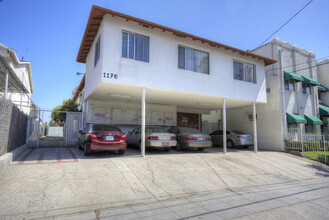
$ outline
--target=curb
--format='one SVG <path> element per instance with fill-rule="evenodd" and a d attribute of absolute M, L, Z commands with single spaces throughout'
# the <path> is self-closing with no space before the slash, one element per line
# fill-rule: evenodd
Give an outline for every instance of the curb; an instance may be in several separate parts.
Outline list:
<path fill-rule="evenodd" d="M 14 150 L 9 152 L 2 156 L 0 156 L 0 178 L 5 171 L 9 164 L 23 152 L 28 148 L 28 144 L 26 144 L 19 147 Z"/>

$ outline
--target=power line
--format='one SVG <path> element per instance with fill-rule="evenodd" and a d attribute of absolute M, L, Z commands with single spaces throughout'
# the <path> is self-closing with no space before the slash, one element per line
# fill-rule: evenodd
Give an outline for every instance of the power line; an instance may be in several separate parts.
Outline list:
<path fill-rule="evenodd" d="M 329 56 L 328 56 L 321 58 L 313 60 L 314 61 L 310 61 L 294 65 L 287 66 L 281 67 L 283 68 L 282 69 L 295 66 L 297 66 L 310 63 L 313 62 L 321 60 L 328 58 L 329 58 Z M 281 69 L 281 68 L 273 68 L 275 69 L 270 69 L 265 72 L 268 72 L 276 70 Z M 321 65 L 320 63 L 319 65 Z"/>
<path fill-rule="evenodd" d="M 286 22 L 277 30 L 272 34 L 264 41 L 257 47 L 263 46 L 262 45 L 275 34 L 279 31 L 287 24 L 302 11 L 314 0 L 312 0 L 310 1 L 301 9 Z"/>

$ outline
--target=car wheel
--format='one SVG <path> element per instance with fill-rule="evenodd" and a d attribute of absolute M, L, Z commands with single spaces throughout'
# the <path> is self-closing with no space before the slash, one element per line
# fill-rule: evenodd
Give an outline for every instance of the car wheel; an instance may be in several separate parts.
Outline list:
<path fill-rule="evenodd" d="M 78 149 L 81 150 L 82 150 L 82 148 L 81 144 L 78 144 Z"/>
<path fill-rule="evenodd" d="M 244 149 L 248 149 L 250 147 L 248 146 L 243 146 L 240 148 Z"/>
<path fill-rule="evenodd" d="M 198 151 L 204 151 L 205 148 L 197 148 Z"/>
<path fill-rule="evenodd" d="M 86 143 L 85 142 L 84 147 L 83 151 L 84 149 L 84 154 L 85 156 L 89 156 L 91 152 L 90 149 L 90 143 Z"/>
<path fill-rule="evenodd" d="M 233 148 L 234 147 L 234 143 L 230 140 L 228 141 L 227 142 L 227 148 Z"/>
<path fill-rule="evenodd" d="M 181 145 L 179 141 L 178 140 L 175 148 L 177 151 L 181 151 L 182 150 Z"/>
<path fill-rule="evenodd" d="M 118 150 L 118 154 L 124 154 L 125 152 L 125 150 Z"/>
<path fill-rule="evenodd" d="M 172 149 L 168 147 L 163 149 L 165 150 L 164 151 L 168 152 Z"/>

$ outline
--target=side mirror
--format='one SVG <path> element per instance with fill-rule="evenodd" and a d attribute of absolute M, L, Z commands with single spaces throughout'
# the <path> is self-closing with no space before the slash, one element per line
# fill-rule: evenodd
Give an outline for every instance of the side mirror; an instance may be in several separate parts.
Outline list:
<path fill-rule="evenodd" d="M 80 132 L 78 133 L 83 134 L 83 131 L 81 130 L 78 131 Z"/>
<path fill-rule="evenodd" d="M 128 135 L 131 135 L 133 133 L 130 131 L 129 130 Z"/>

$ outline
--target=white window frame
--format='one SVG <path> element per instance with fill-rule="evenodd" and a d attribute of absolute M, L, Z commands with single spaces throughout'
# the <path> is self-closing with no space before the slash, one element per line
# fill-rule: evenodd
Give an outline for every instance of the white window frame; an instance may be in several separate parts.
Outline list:
<path fill-rule="evenodd" d="M 210 74 L 210 59 L 209 61 L 210 57 L 209 52 L 203 51 L 189 47 L 184 46 L 182 45 L 178 45 L 178 68 L 181 69 L 182 69 L 195 72 L 207 74 Z M 193 66 L 194 62 L 192 59 L 192 70 L 186 68 L 187 64 L 187 57 L 186 52 L 187 50 L 185 49 L 189 49 L 193 51 L 194 53 L 194 51 L 198 51 L 204 53 L 206 53 L 208 57 L 208 61 L 207 63 L 208 69 L 207 67 L 208 71 L 209 72 L 206 72 L 196 71 L 196 69 L 194 65 Z M 184 48 L 185 50 L 184 49 L 185 54 L 184 57 L 185 59 L 184 68 L 181 68 L 179 65 L 179 48 Z"/>
<path fill-rule="evenodd" d="M 150 57 L 150 37 L 148 36 L 135 33 L 123 30 L 122 29 L 121 39 L 122 37 L 121 48 L 121 57 L 129 59 L 131 59 L 143 62 L 147 62 L 148 64 Z M 142 60 L 138 60 L 136 58 L 136 42 L 137 38 L 136 37 L 137 35 L 140 36 L 148 38 L 148 49 L 147 54 L 148 52 L 147 61 Z M 134 45 L 133 58 L 130 58 L 129 55 L 129 48 L 130 44 L 129 35 L 134 35 Z M 127 45 L 127 49 L 126 54 L 127 52 L 127 57 L 124 57 L 122 52 L 123 52 L 123 33 L 128 34 Z"/>
<path fill-rule="evenodd" d="M 245 82 L 257 84 L 257 76 L 256 65 L 251 63 L 244 62 L 239 60 L 235 60 L 234 58 L 233 63 L 233 79 L 236 80 L 243 81 Z M 243 64 L 243 78 L 242 80 L 240 79 L 235 78 L 234 62 L 236 62 L 242 64 Z M 252 82 L 248 81 L 246 81 L 246 78 L 245 65 L 252 65 L 253 67 L 253 78 Z"/>
<path fill-rule="evenodd" d="M 100 34 L 95 44 L 95 52 L 94 63 L 94 67 L 96 67 L 96 66 L 99 61 L 100 57 L 100 53 L 101 47 L 100 48 L 101 40 L 101 36 Z"/>

